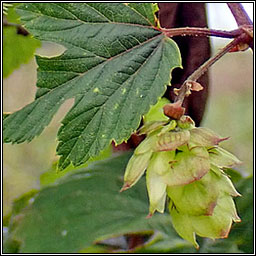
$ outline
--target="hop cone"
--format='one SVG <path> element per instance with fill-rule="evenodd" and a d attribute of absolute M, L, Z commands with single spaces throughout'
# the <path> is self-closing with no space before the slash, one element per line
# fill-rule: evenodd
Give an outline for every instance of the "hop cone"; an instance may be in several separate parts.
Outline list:
<path fill-rule="evenodd" d="M 232 197 L 239 196 L 228 176 L 224 173 L 223 168 L 231 167 L 241 162 L 235 156 L 218 146 L 218 144 L 228 138 L 221 138 L 212 131 L 206 128 L 196 128 L 192 119 L 188 116 L 183 115 L 179 120 L 162 119 L 161 121 L 148 121 L 139 131 L 140 134 L 146 134 L 146 138 L 135 150 L 133 155 L 127 165 L 124 177 L 124 183 L 122 191 L 134 186 L 146 170 L 146 182 L 150 205 L 149 208 L 149 216 L 153 215 L 155 211 L 164 213 L 167 196 L 169 205 L 169 211 L 172 218 L 173 225 L 179 235 L 185 239 L 193 243 L 195 247 L 199 247 L 195 238 L 196 234 L 203 237 L 216 238 L 227 238 L 233 221 L 240 222 Z"/>

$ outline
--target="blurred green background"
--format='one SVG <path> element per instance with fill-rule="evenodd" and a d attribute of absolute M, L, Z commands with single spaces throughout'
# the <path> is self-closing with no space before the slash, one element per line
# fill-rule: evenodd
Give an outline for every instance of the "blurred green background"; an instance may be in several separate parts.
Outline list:
<path fill-rule="evenodd" d="M 210 94 L 205 114 L 202 125 L 210 128 L 224 137 L 230 136 L 229 140 L 222 143 L 222 146 L 237 156 L 244 163 L 237 168 L 245 177 L 252 173 L 253 167 L 253 57 L 251 49 L 244 52 L 227 54 L 210 69 L 209 73 L 211 82 L 210 89 Z M 40 183 L 39 176 L 50 168 L 53 162 L 57 159 L 55 151 L 57 145 L 56 136 L 61 120 L 72 104 L 72 99 L 63 105 L 50 124 L 39 137 L 30 142 L 17 145 L 5 144 L 3 146 L 3 215 L 7 214 L 10 210 L 13 199 L 34 188 L 39 188 Z M 3 111 L 12 112 L 20 108 L 33 101 L 36 89 L 36 65 L 35 60 L 33 57 L 30 62 L 22 65 L 3 81 Z M 64 49 L 57 45 L 50 43 L 42 43 L 42 46 L 36 50 L 37 54 L 48 56 L 60 54 Z M 212 52 L 214 53 L 223 46 L 226 40 L 220 39 L 212 41 Z"/>

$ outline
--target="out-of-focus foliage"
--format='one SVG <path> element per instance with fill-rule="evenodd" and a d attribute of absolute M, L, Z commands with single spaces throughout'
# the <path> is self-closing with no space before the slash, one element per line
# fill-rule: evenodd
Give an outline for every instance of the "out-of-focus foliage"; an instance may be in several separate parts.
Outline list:
<path fill-rule="evenodd" d="M 229 240 L 237 244 L 238 248 L 242 251 L 246 253 L 253 253 L 254 239 L 254 219 L 253 221 L 254 215 L 254 205 L 253 200 L 254 196 L 253 189 L 253 176 L 245 179 L 241 179 L 237 184 L 238 191 L 242 194 L 242 197 L 236 199 L 237 206 L 239 215 L 243 221 L 240 223 L 236 223 L 231 231 L 230 235 Z"/>
<path fill-rule="evenodd" d="M 253 218 L 252 203 L 253 199 L 252 178 L 241 178 L 236 186 L 243 197 L 236 199 L 238 211 L 243 223 L 236 223 L 228 239 L 218 239 L 214 241 L 207 239 L 198 239 L 201 246 L 199 252 L 186 242 L 178 237 L 172 226 L 170 217 L 167 213 L 161 214 L 156 214 L 150 219 L 145 218 L 148 208 L 145 181 L 141 180 L 133 189 L 120 194 L 118 192 L 122 184 L 122 176 L 130 154 L 124 154 L 101 161 L 93 163 L 85 169 L 81 169 L 58 180 L 53 184 L 44 188 L 38 193 L 32 192 L 25 195 L 15 202 L 13 213 L 9 221 L 9 231 L 5 239 L 5 252 L 33 253 L 75 252 L 94 253 L 119 251 L 145 253 L 235 253 L 241 252 L 251 253 L 253 249 Z M 132 238 L 135 234 L 141 241 L 137 246 L 129 248 L 128 238 Z"/>
<path fill-rule="evenodd" d="M 226 55 L 211 68 L 209 72 L 210 73 L 211 83 L 210 93 L 207 105 L 207 110 L 204 116 L 202 125 L 210 128 L 226 137 L 226 136 L 231 138 L 224 143 L 223 142 L 223 147 L 238 157 L 243 162 L 241 166 L 239 166 L 239 171 L 244 175 L 248 175 L 252 174 L 253 168 L 253 59 L 251 49 L 246 52 L 238 53 L 231 53 Z"/>
<path fill-rule="evenodd" d="M 119 191 L 121 187 L 124 169 L 130 154 L 126 154 L 93 164 L 86 169 L 82 169 L 74 174 L 65 177 L 56 184 L 43 189 L 30 201 L 30 205 L 14 215 L 11 219 L 9 239 L 7 239 L 9 245 L 11 240 L 20 242 L 20 247 L 19 252 L 26 253 L 32 253 L 77 252 L 87 247 L 91 246 L 93 242 L 102 240 L 124 234 L 133 233 L 150 232 L 153 234 L 160 233 L 157 237 L 156 241 L 168 237 L 171 247 L 175 248 L 181 244 L 188 244 L 179 237 L 172 228 L 170 219 L 168 215 L 158 215 L 151 219 L 146 219 L 147 211 L 147 205 L 145 184 L 139 184 L 134 190 L 120 194 Z M 7 245 L 6 250 L 11 250 Z M 166 234 L 164 230 L 168 230 Z"/>
<path fill-rule="evenodd" d="M 54 162 L 50 170 L 46 172 L 43 173 L 40 177 L 40 182 L 41 186 L 49 185 L 49 184 L 53 183 L 58 179 L 64 176 L 69 172 L 73 171 L 74 172 L 78 169 L 84 168 L 88 166 L 91 162 L 102 160 L 111 156 L 112 150 L 112 146 L 110 146 L 101 152 L 99 156 L 93 158 L 87 161 L 86 163 L 79 167 L 76 167 L 70 166 L 63 171 L 58 171 L 57 168 L 58 161 Z"/>
<path fill-rule="evenodd" d="M 3 78 L 8 76 L 23 63 L 28 63 L 34 55 L 36 48 L 40 47 L 41 45 L 40 41 L 34 38 L 30 35 L 19 34 L 18 27 L 13 25 L 3 26 L 3 64 L 4 62 L 3 69 Z M 18 15 L 16 13 L 14 7 L 18 5 L 14 4 L 12 7 L 8 8 L 6 19 L 7 21 L 17 25 L 20 23 Z"/>

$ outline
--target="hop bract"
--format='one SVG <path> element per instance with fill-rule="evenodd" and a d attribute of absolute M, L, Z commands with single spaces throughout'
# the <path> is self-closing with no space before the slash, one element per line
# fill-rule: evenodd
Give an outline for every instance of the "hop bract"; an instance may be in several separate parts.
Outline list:
<path fill-rule="evenodd" d="M 121 191 L 125 190 L 135 185 L 142 175 L 146 172 L 146 182 L 150 205 L 149 208 L 149 216 L 153 215 L 155 211 L 162 213 L 165 211 L 166 199 L 168 196 L 169 210 L 172 219 L 173 225 L 179 235 L 185 239 L 193 243 L 195 247 L 198 247 L 195 236 L 196 234 L 203 237 L 216 238 L 224 238 L 228 236 L 233 221 L 240 222 L 232 197 L 239 196 L 232 183 L 222 168 L 228 168 L 240 163 L 240 162 L 234 155 L 219 147 L 219 143 L 228 138 L 221 138 L 214 132 L 206 128 L 196 128 L 192 119 L 188 116 L 183 115 L 179 120 L 153 121 L 147 122 L 139 131 L 140 134 L 146 134 L 146 138 L 135 150 L 133 155 L 127 165 L 124 177 L 124 184 Z"/>

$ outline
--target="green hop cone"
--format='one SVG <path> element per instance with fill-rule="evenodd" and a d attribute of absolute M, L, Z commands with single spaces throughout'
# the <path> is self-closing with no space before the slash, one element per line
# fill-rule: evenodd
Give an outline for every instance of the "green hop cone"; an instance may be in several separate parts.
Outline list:
<path fill-rule="evenodd" d="M 179 235 L 193 244 L 197 249 L 196 235 L 213 239 L 218 238 L 227 238 L 233 221 L 238 222 L 241 220 L 237 214 L 233 198 L 240 195 L 234 187 L 231 181 L 224 171 L 225 169 L 241 163 L 234 155 L 219 147 L 219 143 L 227 139 L 221 137 L 209 129 L 200 127 L 196 128 L 193 121 L 190 117 L 184 115 L 178 120 L 155 120 L 151 118 L 139 129 L 139 134 L 146 134 L 146 138 L 135 150 L 133 155 L 127 165 L 124 177 L 124 183 L 121 192 L 135 185 L 142 175 L 146 172 L 146 182 L 149 200 L 149 213 L 148 217 L 152 216 L 156 211 L 163 213 L 165 209 L 166 201 L 167 196 L 169 199 L 169 211 L 172 218 L 173 225 Z"/>
<path fill-rule="evenodd" d="M 184 186 L 177 186 L 167 187 L 167 192 L 171 201 L 169 205 L 170 214 L 171 214 L 174 227 L 181 237 L 193 243 L 197 248 L 198 246 L 195 237 L 196 234 L 203 237 L 208 237 L 213 239 L 218 238 L 226 238 L 230 230 L 232 223 L 232 221 L 237 222 L 241 221 L 236 211 L 235 205 L 231 196 L 239 196 L 240 194 L 236 191 L 228 177 L 220 171 L 217 173 L 211 169 L 202 179 L 201 179 Z"/>

